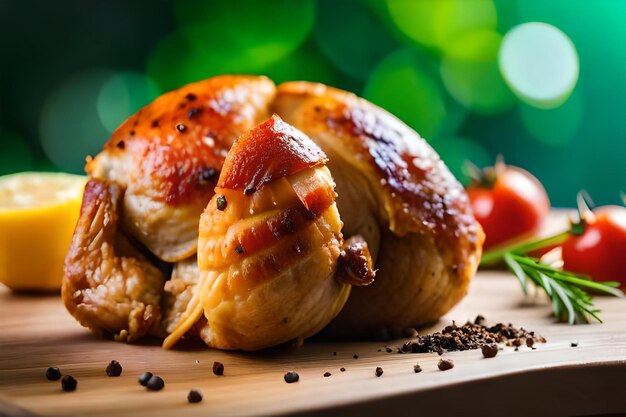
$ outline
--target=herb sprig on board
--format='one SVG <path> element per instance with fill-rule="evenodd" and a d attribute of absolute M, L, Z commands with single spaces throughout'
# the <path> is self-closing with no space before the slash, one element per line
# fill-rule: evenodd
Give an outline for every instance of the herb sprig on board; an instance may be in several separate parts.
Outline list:
<path fill-rule="evenodd" d="M 596 292 L 621 297 L 625 295 L 618 289 L 620 282 L 597 282 L 589 280 L 585 275 L 570 272 L 555 268 L 543 263 L 538 259 L 524 255 L 516 254 L 512 252 L 506 252 L 503 256 L 504 261 L 508 267 L 517 277 L 525 293 L 528 293 L 528 283 L 532 282 L 536 287 L 542 289 L 552 301 L 552 309 L 554 314 L 559 320 L 568 322 L 569 324 L 582 323 L 588 323 L 591 317 L 601 323 L 602 321 L 598 315 L 600 310 L 594 306 L 589 290 Z"/>
<path fill-rule="evenodd" d="M 482 267 L 504 262 L 518 279 L 524 291 L 527 295 L 529 283 L 534 284 L 536 288 L 544 291 L 551 301 L 554 315 L 560 320 L 570 324 L 581 323 L 588 323 L 593 319 L 602 322 L 598 314 L 601 310 L 594 306 L 591 293 L 623 297 L 624 293 L 619 289 L 620 283 L 611 281 L 600 282 L 591 280 L 589 276 L 563 270 L 527 254 L 537 250 L 555 247 L 564 243 L 570 235 L 581 235 L 586 230 L 586 213 L 590 211 L 587 203 L 588 199 L 583 192 L 578 194 L 578 220 L 572 221 L 568 230 L 549 237 L 531 240 L 505 247 L 495 248 L 484 253 L 480 263 Z"/>

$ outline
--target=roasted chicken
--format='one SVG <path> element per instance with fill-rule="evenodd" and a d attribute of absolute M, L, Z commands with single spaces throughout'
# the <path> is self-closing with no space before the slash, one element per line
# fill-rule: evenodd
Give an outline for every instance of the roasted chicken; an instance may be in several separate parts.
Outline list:
<path fill-rule="evenodd" d="M 371 337 L 382 329 L 416 326 L 438 319 L 463 297 L 480 257 L 483 233 L 471 213 L 465 191 L 430 146 L 412 130 L 385 111 L 352 94 L 316 83 L 290 82 L 276 88 L 266 77 L 224 76 L 193 84 L 162 96 L 127 120 L 113 135 L 103 152 L 87 163 L 87 171 L 92 177 L 84 195 L 83 208 L 66 261 L 63 298 L 69 310 L 81 323 L 95 331 L 121 335 L 131 341 L 147 333 L 165 337 L 164 347 L 171 347 L 182 337 L 199 337 L 216 348 L 255 350 L 316 333 L 325 328 L 328 335 L 344 337 Z M 116 222 L 94 221 L 94 195 Z M 108 276 L 102 264 L 120 265 L 132 258 L 137 262 L 132 268 L 116 267 Z M 119 290 L 119 282 L 133 283 L 146 291 Z M 115 300 L 108 304 L 107 292 L 118 294 L 123 301 L 117 313 Z M 145 321 L 139 326 L 136 311 L 144 311 Z M 88 257 L 104 244 L 108 249 Z M 163 262 L 173 265 L 170 275 Z"/>

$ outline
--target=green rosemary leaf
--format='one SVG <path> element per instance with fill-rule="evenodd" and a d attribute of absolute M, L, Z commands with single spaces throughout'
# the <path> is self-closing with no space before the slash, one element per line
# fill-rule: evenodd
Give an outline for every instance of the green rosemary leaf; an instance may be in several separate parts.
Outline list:
<path fill-rule="evenodd" d="M 514 257 L 514 255 L 510 253 L 506 253 L 504 256 L 504 260 L 507 265 L 512 272 L 516 275 L 520 283 L 525 294 L 527 294 L 527 277 L 524 271 Z"/>
<path fill-rule="evenodd" d="M 590 280 L 588 276 L 561 270 L 542 263 L 539 259 L 511 252 L 505 252 L 502 257 L 508 267 L 518 279 L 526 294 L 529 281 L 546 293 L 551 300 L 553 313 L 560 320 L 566 321 L 570 324 L 581 323 L 588 323 L 590 317 L 602 323 L 598 313 L 601 311 L 594 306 L 591 294 L 586 291 L 591 290 L 623 298 L 624 294 L 617 287 L 620 283 L 610 282 L 597 282 Z"/>

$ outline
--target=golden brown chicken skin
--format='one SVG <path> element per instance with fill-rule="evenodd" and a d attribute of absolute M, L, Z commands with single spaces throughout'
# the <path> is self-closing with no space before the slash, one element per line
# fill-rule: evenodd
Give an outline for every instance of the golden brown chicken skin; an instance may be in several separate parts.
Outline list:
<path fill-rule="evenodd" d="M 343 231 L 347 237 L 357 233 L 364 236 L 376 260 L 377 278 L 371 286 L 355 289 L 344 309 L 328 330 L 335 335 L 368 337 L 381 328 L 417 326 L 437 319 L 444 314 L 463 297 L 480 258 L 483 236 L 482 230 L 472 215 L 467 197 L 461 185 L 450 172 L 433 149 L 411 129 L 387 112 L 352 94 L 319 84 L 300 82 L 280 84 L 272 109 L 312 138 L 329 157 L 328 166 L 337 183 L 337 204 L 345 225 Z"/>
<path fill-rule="evenodd" d="M 124 227 L 153 253 L 166 262 L 175 262 L 194 255 L 196 251 L 199 217 L 211 197 L 225 157 L 235 139 L 268 117 L 268 106 L 274 95 L 274 83 L 265 77 L 245 76 L 220 76 L 188 85 L 177 90 L 164 94 L 129 118 L 116 130 L 102 152 L 86 164 L 86 171 L 90 176 L 115 181 L 126 189 L 123 201 Z"/>
<path fill-rule="evenodd" d="M 273 116 L 237 141 L 227 156 L 214 196 L 201 217 L 198 256 L 200 281 L 186 311 L 187 319 L 164 341 L 164 347 L 169 348 L 203 316 L 207 323 L 198 332 L 209 346 L 225 349 L 254 350 L 276 345 L 299 337 L 306 338 L 320 331 L 339 313 L 349 294 L 351 285 L 337 279 L 339 258 L 344 253 L 340 219 L 335 203 L 334 184 L 330 173 L 325 166 L 326 158 L 322 151 L 305 135 L 282 121 L 279 117 Z M 339 270 L 344 272 L 348 263 L 360 284 L 374 273 L 367 267 L 371 264 L 364 247 L 355 247 L 347 252 L 360 251 L 355 260 L 346 259 Z"/>
<path fill-rule="evenodd" d="M 123 190 L 115 183 L 91 178 L 86 185 L 79 219 L 65 263 L 65 275 L 62 287 L 62 299 L 69 312 L 83 325 L 97 334 L 112 336 L 122 340 L 133 341 L 157 328 L 161 318 L 160 304 L 164 278 L 162 272 L 146 259 L 119 228 L 120 212 Z"/>

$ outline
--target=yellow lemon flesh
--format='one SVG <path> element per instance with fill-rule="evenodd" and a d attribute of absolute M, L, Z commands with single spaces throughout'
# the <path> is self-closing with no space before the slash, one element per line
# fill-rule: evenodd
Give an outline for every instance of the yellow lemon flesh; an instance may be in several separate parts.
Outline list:
<path fill-rule="evenodd" d="M 54 291 L 59 289 L 62 283 L 64 258 L 69 246 L 79 213 L 82 195 L 86 177 L 59 173 L 21 173 L 0 177 L 0 281 L 15 291 Z"/>

